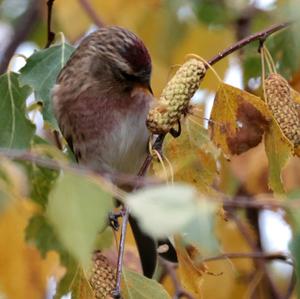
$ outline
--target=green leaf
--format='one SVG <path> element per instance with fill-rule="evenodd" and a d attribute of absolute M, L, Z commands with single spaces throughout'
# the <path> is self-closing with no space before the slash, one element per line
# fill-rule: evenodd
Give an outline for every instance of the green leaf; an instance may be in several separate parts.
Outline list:
<path fill-rule="evenodd" d="M 110 248 L 113 244 L 114 238 L 114 234 L 112 228 L 109 226 L 103 231 L 97 235 L 96 243 L 95 244 L 95 248 L 98 250 L 102 250 Z"/>
<path fill-rule="evenodd" d="M 56 295 L 55 293 L 54 299 L 61 299 L 62 296 L 67 294 L 67 293 L 71 292 L 75 277 L 76 277 L 77 272 L 80 267 L 78 263 L 70 254 L 66 253 L 62 254 L 61 255 L 61 260 L 62 264 L 66 267 L 67 271 L 63 278 L 59 283 L 56 290 Z"/>
<path fill-rule="evenodd" d="M 26 65 L 21 69 L 20 82 L 24 84 L 28 85 L 32 87 L 36 95 L 37 99 L 43 101 L 43 110 L 42 112 L 45 120 L 49 122 L 57 129 L 57 124 L 55 118 L 53 114 L 51 100 L 51 90 L 55 83 L 57 75 L 62 68 L 65 64 L 74 50 L 74 48 L 68 44 L 62 43 L 63 44 L 56 45 L 49 48 L 38 51 L 28 58 Z"/>
<path fill-rule="evenodd" d="M 31 189 L 30 195 L 31 199 L 40 205 L 44 208 L 45 208 L 48 201 L 48 196 L 55 182 L 58 177 L 59 173 L 58 171 L 45 168 L 38 166 L 35 164 L 31 164 L 29 167 L 29 173 L 28 177 L 31 184 Z"/>
<path fill-rule="evenodd" d="M 48 201 L 48 196 L 55 182 L 59 175 L 59 171 L 40 166 L 32 162 L 21 162 L 22 166 L 23 164 L 27 171 L 28 180 L 30 183 L 30 198 L 44 209 L 45 209 Z M 47 141 L 36 135 L 33 137 L 31 149 L 34 150 L 40 150 L 39 146 L 45 147 L 49 147 L 49 151 L 53 147 L 53 151 L 58 151 L 56 147 L 51 146 Z M 46 158 L 56 158 L 50 155 Z"/>
<path fill-rule="evenodd" d="M 232 16 L 231 17 L 232 13 L 223 3 L 224 2 L 220 3 L 209 0 L 204 0 L 200 1 L 196 0 L 193 0 L 192 2 L 199 21 L 209 25 L 213 24 L 214 25 L 224 25 L 231 20 Z"/>
<path fill-rule="evenodd" d="M 297 279 L 296 282 L 297 298 L 300 298 L 300 286 L 299 282 L 300 274 L 300 232 L 298 229 L 298 233 L 294 237 L 290 245 L 290 249 L 295 261 L 295 270 Z"/>
<path fill-rule="evenodd" d="M 252 78 L 257 78 L 261 77 L 261 59 L 257 52 L 258 44 L 257 46 L 255 42 L 255 48 L 251 47 L 250 51 L 248 46 L 244 51 L 246 53 L 244 54 L 245 58 L 243 60 L 243 72 L 244 70 L 243 76 L 243 80 L 244 86 L 249 86 L 249 80 Z"/>
<path fill-rule="evenodd" d="M 20 87 L 18 79 L 19 75 L 15 73 L 9 72 L 0 77 L 0 147 L 9 148 L 27 148 L 29 145 L 35 131 L 35 127 L 29 119 L 27 118 L 25 113 L 26 99 L 31 93 L 31 89 L 27 86 Z"/>
<path fill-rule="evenodd" d="M 191 243 L 195 245 L 200 248 L 203 254 L 210 254 L 218 252 L 218 242 L 215 236 L 214 231 L 214 227 L 216 211 L 216 206 L 207 200 L 201 200 L 198 204 L 195 217 L 182 229 L 182 232 L 184 239 L 187 243 Z"/>
<path fill-rule="evenodd" d="M 85 267 L 88 266 L 98 233 L 106 227 L 108 214 L 113 208 L 113 203 L 112 196 L 106 192 L 94 181 L 86 176 L 82 176 L 66 172 L 58 179 L 50 194 L 47 209 L 47 215 L 50 221 L 53 225 L 61 242 L 63 243 L 65 247 L 73 256 L 77 260 Z"/>
<path fill-rule="evenodd" d="M 291 26 L 291 27 L 277 34 L 272 35 L 267 40 L 267 46 L 270 51 L 274 61 L 276 65 L 277 71 L 288 80 L 291 80 L 294 73 L 299 70 L 300 62 L 300 51 L 299 30 L 299 26 Z"/>
<path fill-rule="evenodd" d="M 291 224 L 293 233 L 293 237 L 291 242 L 289 246 L 295 262 L 295 270 L 297 279 L 296 282 L 297 298 L 300 298 L 300 285 L 299 281 L 300 275 L 300 211 L 297 204 L 296 203 L 299 198 L 300 194 L 300 189 L 298 188 L 288 193 L 288 204 L 292 204 L 286 209 L 288 219 L 290 224 Z M 293 205 L 293 201 L 296 201 L 294 207 Z"/>
<path fill-rule="evenodd" d="M 132 299 L 136 298 L 143 299 L 170 299 L 170 297 L 165 289 L 159 283 L 154 280 L 149 279 L 135 272 L 127 270 L 123 270 L 123 276 L 121 292 L 124 299 Z"/>
<path fill-rule="evenodd" d="M 197 205 L 197 192 L 193 187 L 186 185 L 178 185 L 166 186 L 165 185 L 152 187 L 147 187 L 136 192 L 129 194 L 127 198 L 127 203 L 132 213 L 138 220 L 143 230 L 151 235 L 155 238 L 163 238 L 178 232 L 181 228 L 188 224 L 195 214 L 194 212 Z"/>
<path fill-rule="evenodd" d="M 128 195 L 127 199 L 127 203 L 132 214 L 137 218 L 140 225 L 143 230 L 155 238 L 162 238 L 170 236 L 176 233 L 181 233 L 188 242 L 195 243 L 210 251 L 216 249 L 217 242 L 213 236 L 213 221 L 216 209 L 216 205 L 212 202 L 204 198 L 201 198 L 194 187 L 181 184 L 177 184 L 170 186 L 162 186 L 148 187 Z"/>
<path fill-rule="evenodd" d="M 62 265 L 66 268 L 66 272 L 63 278 L 59 281 L 55 297 L 56 299 L 60 299 L 64 295 L 70 292 L 74 283 L 75 278 L 78 273 L 79 265 L 77 261 L 68 253 L 60 241 L 57 237 L 56 233 L 51 225 L 45 216 L 41 214 L 35 214 L 29 221 L 28 225 L 26 229 L 26 241 L 30 243 L 35 245 L 38 249 L 43 257 L 46 257 L 47 252 L 54 250 L 59 253 Z"/>
<path fill-rule="evenodd" d="M 269 164 L 269 170 L 268 185 L 275 193 L 280 194 L 284 194 L 285 192 L 281 175 L 282 171 L 291 157 L 293 150 L 293 146 L 282 133 L 280 128 L 277 123 L 273 120 L 270 124 L 269 130 L 266 131 L 265 136 L 265 149 L 267 156 Z"/>
<path fill-rule="evenodd" d="M 37 214 L 30 219 L 26 229 L 26 241 L 34 244 L 38 249 L 43 257 L 45 257 L 48 251 L 54 250 L 61 253 L 65 251 L 62 245 L 58 239 L 53 228 L 48 221 L 43 215 Z"/>

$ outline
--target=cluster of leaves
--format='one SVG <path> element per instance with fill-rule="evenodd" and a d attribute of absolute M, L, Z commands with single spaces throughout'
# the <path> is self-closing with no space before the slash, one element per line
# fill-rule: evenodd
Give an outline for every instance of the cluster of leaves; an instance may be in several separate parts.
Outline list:
<path fill-rule="evenodd" d="M 74 298 L 81 298 L 86 290 L 90 288 L 86 274 L 91 262 L 91 253 L 94 249 L 110 247 L 112 239 L 112 232 L 105 230 L 107 226 L 107 217 L 113 208 L 113 196 L 95 177 L 75 171 L 60 171 L 58 167 L 54 169 L 43 167 L 36 161 L 13 162 L 2 158 L 0 172 L 1 239 L 3 243 L 1 255 L 2 272 L 0 273 L 1 291 L 7 296 L 15 298 L 22 298 L 24 290 L 29 286 L 33 294 L 29 298 L 39 298 L 45 295 L 47 284 L 46 278 L 54 275 L 59 279 L 63 276 L 56 293 L 56 298 L 60 298 L 63 294 L 72 291 Z M 35 135 L 35 126 L 28 116 L 32 108 L 26 106 L 26 100 L 30 94 L 34 93 L 38 108 L 42 106 L 42 113 L 45 123 L 53 129 L 58 128 L 52 111 L 50 95 L 58 73 L 74 50 L 70 45 L 63 42 L 48 49 L 35 52 L 26 62 L 25 66 L 17 73 L 9 71 L 0 77 L 1 97 L 2 108 L 0 113 L 1 123 L 0 146 L 4 155 L 9 153 L 16 157 L 29 150 L 32 155 L 43 157 L 51 162 L 56 161 L 63 166 L 67 163 L 68 158 L 47 141 Z M 144 278 L 140 275 L 129 272 L 124 276 L 124 298 L 130 298 L 142 288 L 150 288 L 152 294 L 161 292 L 158 284 L 153 286 L 153 282 Z M 20 294 L 9 281 L 24 281 L 24 288 L 18 287 Z M 20 279 L 15 279 L 5 272 L 6 267 L 14 275 L 19 272 Z M 37 280 L 30 282 L 29 270 L 36 276 Z M 32 264 L 23 266 L 25 271 L 21 271 L 22 265 L 28 258 Z M 58 256 L 61 264 L 66 268 L 66 275 L 59 265 Z M 163 292 L 159 298 L 167 298 Z M 19 256 L 20 262 L 14 259 Z M 15 253 L 10 248 L 16 248 Z M 76 283 L 80 281 L 80 288 Z M 13 235 L 17 236 L 11 239 Z"/>

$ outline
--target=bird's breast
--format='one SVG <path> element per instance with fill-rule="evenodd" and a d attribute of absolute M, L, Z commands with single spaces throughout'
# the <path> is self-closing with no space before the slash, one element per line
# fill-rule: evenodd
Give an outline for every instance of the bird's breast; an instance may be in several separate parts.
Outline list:
<path fill-rule="evenodd" d="M 59 89 L 54 96 L 55 113 L 64 136 L 67 140 L 71 138 L 74 151 L 80 163 L 99 172 L 114 171 L 125 173 L 136 173 L 142 164 L 147 152 L 147 145 L 149 134 L 145 122 L 152 96 L 147 92 L 141 88 L 137 88 L 130 93 L 123 94 L 122 97 L 114 96 L 110 96 L 102 93 L 98 90 L 88 89 L 75 99 L 70 99 L 69 101 L 65 98 L 60 98 Z"/>

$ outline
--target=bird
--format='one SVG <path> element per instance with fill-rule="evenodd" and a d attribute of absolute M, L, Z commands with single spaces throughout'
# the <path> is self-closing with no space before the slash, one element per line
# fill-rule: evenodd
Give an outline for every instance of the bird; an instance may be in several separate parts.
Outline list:
<path fill-rule="evenodd" d="M 137 174 L 147 154 L 147 150 L 150 134 L 146 126 L 146 118 L 151 105 L 154 99 L 150 84 L 152 68 L 151 57 L 146 47 L 140 38 L 129 30 L 116 26 L 104 26 L 84 38 L 59 73 L 52 91 L 52 100 L 53 110 L 60 129 L 70 148 L 73 152 L 78 163 L 100 174 L 107 173 Z M 136 220 L 130 216 L 130 223 L 135 237 L 141 260 L 144 276 L 151 277 L 154 271 L 156 263 L 156 242 L 146 234 L 141 231 Z"/>

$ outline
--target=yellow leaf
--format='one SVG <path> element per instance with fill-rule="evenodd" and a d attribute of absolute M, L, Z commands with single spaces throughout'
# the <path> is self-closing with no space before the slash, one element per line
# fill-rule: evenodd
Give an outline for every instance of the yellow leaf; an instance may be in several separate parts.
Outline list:
<path fill-rule="evenodd" d="M 248 287 L 249 281 L 246 279 L 253 273 L 254 269 L 253 263 L 251 259 L 226 259 L 222 260 L 218 260 L 206 262 L 210 272 L 214 273 L 216 275 L 205 275 L 204 277 L 202 286 L 203 298 L 225 299 L 232 298 L 243 298 Z M 223 253 L 230 252 L 250 252 L 251 250 L 246 241 L 242 236 L 234 221 L 224 221 L 220 216 L 216 224 L 216 233 L 223 249 Z M 250 226 L 245 223 L 247 229 L 254 238 L 254 235 L 251 230 Z"/>
<path fill-rule="evenodd" d="M 5 192 L 8 197 L 14 196 L 18 197 L 21 196 L 25 196 L 28 192 L 28 184 L 26 176 L 24 172 L 21 167 L 15 163 L 3 157 L 0 157 L 0 190 L 4 192 Z"/>
<path fill-rule="evenodd" d="M 170 160 L 174 173 L 174 177 L 175 181 L 187 182 L 192 184 L 201 192 L 206 194 L 215 195 L 216 192 L 211 187 L 212 184 L 217 172 L 216 168 L 215 153 L 215 149 L 208 137 L 207 130 L 202 127 L 192 127 L 194 124 L 190 123 L 188 131 L 186 126 L 182 126 L 182 132 L 179 138 L 174 138 L 168 135 L 164 147 L 165 147 L 164 154 Z M 160 164 L 154 162 L 154 168 L 156 175 L 160 175 L 162 172 L 162 168 Z M 208 151 L 210 148 L 212 152 Z"/>
<path fill-rule="evenodd" d="M 1 293 L 2 291 L 6 298 L 21 299 L 25 298 L 36 299 L 44 298 L 46 293 L 47 283 L 48 278 L 57 273 L 59 262 L 58 255 L 53 252 L 47 255 L 45 260 L 42 259 L 37 249 L 25 243 L 24 238 L 24 233 L 27 223 L 35 208 L 30 202 L 23 200 L 16 200 L 7 204 L 5 211 L 0 216 L 0 277 Z"/>
<path fill-rule="evenodd" d="M 203 280 L 203 275 L 207 270 L 206 266 L 202 263 L 197 262 L 196 260 L 200 255 L 196 248 L 189 245 L 187 249 L 178 235 L 175 239 L 175 244 L 178 260 L 178 266 L 180 278 L 183 287 L 195 296 L 195 298 L 202 298 L 202 293 L 201 288 Z"/>
<path fill-rule="evenodd" d="M 234 87 L 224 83 L 222 83 L 219 88 L 216 94 L 211 116 L 212 139 L 218 147 L 220 147 L 225 155 L 229 155 L 233 152 L 229 146 L 229 139 L 233 138 L 236 136 L 238 128 L 238 116 L 241 111 L 239 111 L 239 107 L 242 107 L 242 104 L 245 103 L 249 104 L 259 111 L 262 116 L 267 119 L 271 118 L 271 115 L 265 103 L 259 98 L 247 92 Z"/>
<path fill-rule="evenodd" d="M 270 125 L 269 130 L 266 131 L 265 136 L 265 148 L 269 163 L 269 173 L 268 184 L 269 188 L 273 190 L 276 194 L 281 194 L 285 193 L 285 189 L 283 183 L 281 175 L 282 171 L 293 154 L 293 145 L 283 134 L 278 124 L 273 120 Z"/>
<path fill-rule="evenodd" d="M 79 267 L 72 283 L 71 290 L 72 288 L 72 297 L 76 298 L 77 299 L 95 299 L 94 293 L 91 285 L 90 284 L 86 275 L 81 267 Z"/>

